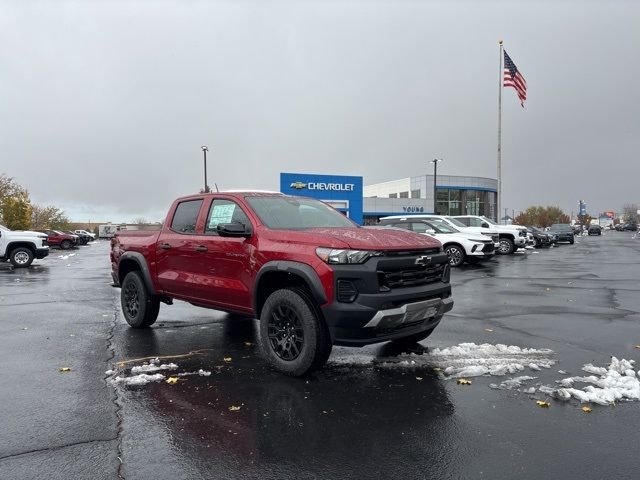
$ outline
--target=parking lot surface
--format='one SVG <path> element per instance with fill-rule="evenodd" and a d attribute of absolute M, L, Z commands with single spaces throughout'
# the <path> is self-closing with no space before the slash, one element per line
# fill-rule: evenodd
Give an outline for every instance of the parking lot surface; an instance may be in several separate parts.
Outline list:
<path fill-rule="evenodd" d="M 526 386 L 549 385 L 564 377 L 557 370 L 580 376 L 583 364 L 608 365 L 611 356 L 629 359 L 640 358 L 640 240 L 625 232 L 609 232 L 603 237 L 579 237 L 575 245 L 528 251 L 495 259 L 486 265 L 461 267 L 452 273 L 454 308 L 424 345 L 428 349 L 417 361 L 393 362 L 398 353 L 386 344 L 357 349 L 335 347 L 327 367 L 306 379 L 288 378 L 269 369 L 261 359 L 256 344 L 256 322 L 176 302 L 172 307 L 162 305 L 158 322 L 149 330 L 129 330 L 120 313 L 119 290 L 110 287 L 108 245 L 105 240 L 64 254 L 56 251 L 27 270 L 12 270 L 8 264 L 0 264 L 0 426 L 0 478 L 147 479 L 240 478 L 244 479 L 445 478 L 494 479 L 533 478 L 637 478 L 637 428 L 640 411 L 639 402 L 621 402 L 613 406 L 591 405 L 592 413 L 584 413 L 578 401 L 560 402 L 539 393 L 489 388 L 510 377 L 473 376 L 471 385 L 461 385 L 428 362 L 429 350 L 471 342 L 552 350 L 553 367 L 518 374 L 536 376 Z M 177 383 L 156 382 L 140 386 L 117 385 L 113 379 L 158 356 L 161 363 L 175 363 L 181 375 Z M 549 401 L 549 408 L 538 407 L 536 400 Z"/>

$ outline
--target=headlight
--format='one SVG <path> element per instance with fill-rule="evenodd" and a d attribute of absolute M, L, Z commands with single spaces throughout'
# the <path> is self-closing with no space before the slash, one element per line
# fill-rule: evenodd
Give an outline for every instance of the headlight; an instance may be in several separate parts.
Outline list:
<path fill-rule="evenodd" d="M 365 262 L 369 258 L 373 256 L 379 256 L 380 252 L 375 251 L 359 250 L 333 249 L 320 247 L 316 249 L 316 253 L 320 259 L 329 264 L 360 264 Z"/>

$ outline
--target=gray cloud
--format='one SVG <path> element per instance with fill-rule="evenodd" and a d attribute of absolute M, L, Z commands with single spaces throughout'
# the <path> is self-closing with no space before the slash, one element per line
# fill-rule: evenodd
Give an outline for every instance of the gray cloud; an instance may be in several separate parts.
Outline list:
<path fill-rule="evenodd" d="M 504 205 L 517 210 L 534 203 L 558 204 L 570 212 L 583 197 L 593 212 L 620 208 L 624 202 L 638 200 L 638 121 L 640 67 L 638 58 L 640 5 L 636 2 L 424 2 L 390 1 L 350 2 L 279 1 L 187 2 L 5 2 L 0 9 L 0 102 L 0 169 L 27 186 L 35 200 L 62 205 L 78 220 L 98 217 L 125 220 L 141 215 L 160 220 L 168 203 L 176 196 L 195 192 L 202 186 L 201 144 L 210 145 L 210 181 L 224 188 L 250 187 L 277 189 L 279 171 L 292 171 L 363 175 L 367 184 L 422 173 L 433 156 L 444 157 L 441 173 L 495 176 L 498 61 L 497 41 L 500 37 L 529 84 L 529 99 L 523 111 L 512 89 L 505 90 L 503 119 Z"/>

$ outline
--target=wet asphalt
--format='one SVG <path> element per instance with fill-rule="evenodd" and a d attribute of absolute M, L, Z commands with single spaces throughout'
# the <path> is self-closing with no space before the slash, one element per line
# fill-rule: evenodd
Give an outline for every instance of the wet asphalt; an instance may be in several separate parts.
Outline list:
<path fill-rule="evenodd" d="M 119 308 L 119 291 L 109 285 L 108 241 L 80 248 L 65 260 L 58 251 L 23 271 L 0 263 L 0 478 L 5 479 L 342 479 L 349 478 L 466 479 L 561 478 L 566 479 L 637 478 L 640 459 L 637 448 L 640 403 L 622 403 L 612 407 L 594 406 L 591 414 L 582 413 L 579 403 L 551 401 L 550 409 L 538 408 L 532 395 L 488 388 L 497 378 L 477 377 L 469 387 L 439 377 L 432 367 L 384 369 L 367 365 L 341 366 L 337 360 L 395 354 L 387 344 L 357 349 L 335 348 L 329 366 L 307 379 L 287 378 L 266 368 L 256 347 L 256 322 L 179 303 L 162 307 L 158 321 L 149 331 L 133 331 L 126 326 Z M 463 267 L 452 274 L 455 307 L 424 345 L 439 348 L 464 342 L 497 343 L 555 350 L 556 367 L 536 373 L 542 383 L 553 384 L 559 368 L 578 375 L 584 363 L 606 365 L 611 355 L 640 361 L 640 278 L 640 241 L 628 233 L 608 232 L 605 236 L 578 238 L 578 243 L 497 258 L 482 267 Z M 177 363 L 181 372 L 212 371 L 211 377 L 188 376 L 175 385 L 156 383 L 140 387 L 113 386 L 104 371 L 115 368 L 124 373 L 147 358 L 158 356 Z"/>

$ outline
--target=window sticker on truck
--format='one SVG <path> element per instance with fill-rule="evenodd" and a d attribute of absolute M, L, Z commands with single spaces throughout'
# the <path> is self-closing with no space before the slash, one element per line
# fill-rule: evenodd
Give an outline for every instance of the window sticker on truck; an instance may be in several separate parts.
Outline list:
<path fill-rule="evenodd" d="M 214 205 L 209 221 L 208 229 L 214 229 L 220 224 L 226 224 L 231 223 L 236 206 L 233 202 L 229 204 Z"/>

